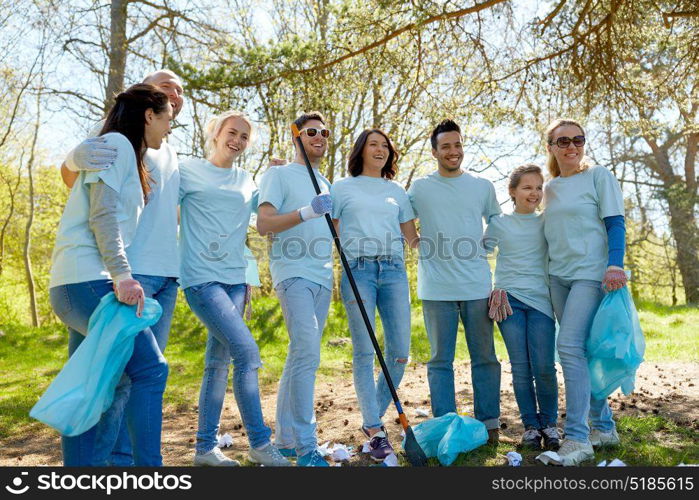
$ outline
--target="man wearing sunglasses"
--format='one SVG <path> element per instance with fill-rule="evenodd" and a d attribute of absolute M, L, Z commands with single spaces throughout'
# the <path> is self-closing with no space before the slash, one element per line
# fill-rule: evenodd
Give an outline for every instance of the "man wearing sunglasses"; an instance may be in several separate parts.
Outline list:
<path fill-rule="evenodd" d="M 300 131 L 300 137 L 321 189 L 321 195 L 316 195 L 301 152 L 294 141 L 295 160 L 287 165 L 270 167 L 260 179 L 257 226 L 259 234 L 272 236 L 270 255 L 270 269 L 274 286 L 282 308 L 290 340 L 287 357 L 278 391 L 275 444 L 285 456 L 298 456 L 298 466 L 329 466 L 317 450 L 316 423 L 314 409 L 314 388 L 316 372 L 320 362 L 320 341 L 330 302 L 333 278 L 332 255 L 332 241 L 322 216 L 332 210 L 332 204 L 329 192 L 330 182 L 317 170 L 327 150 L 330 132 L 325 126 L 325 120 L 319 112 L 304 113 L 294 122 Z"/>

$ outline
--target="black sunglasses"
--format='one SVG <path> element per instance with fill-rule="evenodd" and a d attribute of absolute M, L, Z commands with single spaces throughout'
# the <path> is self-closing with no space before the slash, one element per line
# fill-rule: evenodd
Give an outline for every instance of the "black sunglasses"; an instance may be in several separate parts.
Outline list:
<path fill-rule="evenodd" d="M 584 135 L 580 135 L 572 138 L 563 136 L 558 138 L 554 141 L 549 141 L 549 145 L 553 145 L 554 143 L 560 148 L 564 149 L 568 147 L 571 143 L 577 147 L 581 147 L 585 145 L 586 139 Z"/>

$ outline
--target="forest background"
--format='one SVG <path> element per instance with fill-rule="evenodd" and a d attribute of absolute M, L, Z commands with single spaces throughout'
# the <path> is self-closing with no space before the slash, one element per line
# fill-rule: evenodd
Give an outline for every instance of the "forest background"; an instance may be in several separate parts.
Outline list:
<path fill-rule="evenodd" d="M 60 180 L 58 167 L 68 152 L 108 110 L 114 94 L 157 68 L 168 67 L 183 77 L 186 105 L 176 122 L 171 140 L 181 157 L 203 155 L 203 126 L 213 114 L 232 108 L 246 111 L 257 126 L 257 140 L 239 162 L 259 180 L 272 157 L 293 158 L 288 125 L 300 111 L 316 109 L 324 113 L 334 134 L 322 170 L 331 182 L 346 175 L 346 161 L 355 137 L 367 126 L 387 130 L 401 154 L 397 179 L 404 187 L 437 167 L 430 153 L 429 132 L 438 121 L 450 116 L 462 125 L 466 152 L 464 166 L 494 181 L 504 211 L 512 209 L 506 189 L 507 174 L 521 162 L 546 163 L 542 131 L 550 120 L 561 115 L 577 119 L 586 126 L 588 156 L 616 174 L 625 196 L 627 234 L 626 267 L 633 273 L 630 288 L 639 307 L 695 316 L 699 302 L 699 236 L 696 162 L 699 143 L 699 9 L 696 0 L 490 0 L 486 1 L 378 0 L 111 0 L 0 0 L 0 346 L 7 352 L 48 332 L 62 339 L 63 331 L 48 302 L 48 276 L 55 232 L 69 192 Z M 250 244 L 258 258 L 263 285 L 254 293 L 260 305 L 253 320 L 262 325 L 276 302 L 269 277 L 265 243 L 251 229 Z M 180 296 L 172 335 L 206 335 Z M 341 304 L 335 303 L 333 329 L 346 331 Z M 415 253 L 407 257 L 415 307 Z M 692 319 L 682 331 L 694 343 L 698 324 Z M 25 405 L 15 400 L 3 408 L 26 412 Z M 287 342 L 280 326 L 278 344 Z"/>

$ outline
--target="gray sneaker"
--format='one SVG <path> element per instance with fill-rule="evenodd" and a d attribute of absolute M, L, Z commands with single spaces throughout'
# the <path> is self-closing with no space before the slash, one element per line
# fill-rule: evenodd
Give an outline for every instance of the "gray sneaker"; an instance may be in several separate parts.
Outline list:
<path fill-rule="evenodd" d="M 194 457 L 193 465 L 200 466 L 230 467 L 235 467 L 240 466 L 240 462 L 226 457 L 218 447 L 217 447 L 206 453 L 201 453 L 197 452 Z"/>
<path fill-rule="evenodd" d="M 291 463 L 283 456 L 281 454 L 277 447 L 270 443 L 268 445 L 261 449 L 250 448 L 248 455 L 250 462 L 263 465 L 269 467 L 282 467 L 291 466 Z"/>
<path fill-rule="evenodd" d="M 597 429 L 593 429 L 590 434 L 590 441 L 593 447 L 610 447 L 619 445 L 620 439 L 615 428 L 610 432 L 606 433 L 601 431 Z"/>
<path fill-rule="evenodd" d="M 579 442 L 564 438 L 557 453 L 562 461 L 557 465 L 570 466 L 576 466 L 594 458 L 594 451 L 591 444 Z"/>

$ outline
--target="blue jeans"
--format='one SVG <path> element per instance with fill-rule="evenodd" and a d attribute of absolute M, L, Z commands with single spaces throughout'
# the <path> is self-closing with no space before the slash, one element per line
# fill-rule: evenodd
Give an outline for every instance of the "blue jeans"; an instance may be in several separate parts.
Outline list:
<path fill-rule="evenodd" d="M 410 320 L 410 301 L 408 280 L 403 260 L 396 257 L 380 256 L 378 257 L 361 257 L 349 260 L 349 265 L 372 326 L 375 332 L 375 312 L 377 308 L 383 325 L 385 345 L 385 361 L 392 381 L 397 389 L 401 381 L 409 358 L 411 333 Z M 384 375 L 381 371 L 374 382 L 374 348 L 350 285 L 347 275 L 343 274 L 341 285 L 342 298 L 346 309 L 353 348 L 353 372 L 355 388 L 365 428 L 377 428 L 382 426 L 382 418 L 392 398 Z"/>
<path fill-rule="evenodd" d="M 556 426 L 558 410 L 558 393 L 555 363 L 555 323 L 553 319 L 536 309 L 531 307 L 508 294 L 508 299 L 514 313 L 503 321 L 499 325 L 510 359 L 515 397 L 517 402 L 524 427 L 533 427 L 537 429 Z M 539 409 L 537 413 L 537 400 Z"/>
<path fill-rule="evenodd" d="M 564 377 L 566 393 L 566 420 L 564 429 L 566 438 L 583 443 L 589 442 L 588 415 L 594 428 L 604 432 L 610 432 L 616 427 L 607 400 L 596 400 L 591 398 L 590 379 L 585 347 L 593 319 L 604 294 L 599 281 L 587 280 L 565 280 L 555 276 L 550 276 L 550 288 L 553 307 L 559 326 L 557 346 Z"/>
<path fill-rule="evenodd" d="M 493 323 L 488 316 L 488 298 L 463 301 L 439 301 L 423 300 L 423 314 L 426 329 L 431 348 L 431 358 L 427 364 L 427 369 L 433 415 L 437 417 L 456 410 L 453 364 L 459 317 L 464 325 L 466 340 L 471 359 L 471 375 L 473 388 L 475 417 L 486 425 L 487 430 L 499 428 L 500 404 L 500 381 L 501 373 L 500 364 L 495 353 L 493 331 Z"/>
<path fill-rule="evenodd" d="M 131 381 L 130 400 L 139 416 L 137 425 L 133 430 L 132 439 L 134 446 L 134 463 L 140 466 L 162 466 L 162 457 L 160 452 L 162 419 L 162 399 L 168 372 L 167 364 L 159 348 L 152 332 L 149 328 L 136 335 L 133 354 L 125 368 L 125 373 Z M 112 290 L 112 282 L 106 279 L 59 286 L 50 289 L 50 302 L 55 313 L 68 328 L 70 333 L 69 346 L 69 354 L 73 353 L 83 339 L 77 337 L 87 335 L 87 327 L 90 316 L 97 306 L 101 298 Z M 70 437 L 62 436 L 64 466 L 101 466 L 108 465 L 106 460 L 114 446 L 116 434 L 113 430 L 113 423 L 109 418 L 105 418 L 106 413 L 93 428 L 78 436 Z"/>
<path fill-rule="evenodd" d="M 123 377 L 116 389 L 114 401 L 103 417 L 113 419 L 115 423 L 120 422 L 117 439 L 108 462 L 114 466 L 130 466 L 134 465 L 132 449 L 128 428 L 138 425 L 138 409 L 129 402 L 130 379 Z M 178 284 L 176 278 L 168 277 L 134 274 L 133 278 L 139 281 L 144 290 L 145 296 L 155 299 L 162 306 L 162 314 L 158 322 L 150 327 L 160 350 L 163 354 L 166 347 L 177 297 Z"/>
<path fill-rule="evenodd" d="M 320 348 L 321 338 L 330 303 L 331 291 L 318 283 L 299 277 L 293 277 L 280 282 L 275 288 L 281 306 L 290 340 L 283 373 L 279 384 L 277 402 L 275 444 L 281 448 L 295 448 L 298 455 L 306 455 L 317 448 L 316 425 L 314 406 L 314 388 L 316 372 L 320 363 Z"/>
<path fill-rule="evenodd" d="M 221 413 L 228 381 L 229 365 L 233 361 L 233 390 L 241 417 L 246 430 L 251 447 L 258 448 L 270 441 L 271 429 L 265 425 L 261 408 L 258 379 L 258 370 L 262 365 L 257 344 L 243 318 L 243 311 L 246 288 L 246 284 L 225 284 L 217 282 L 210 282 L 185 288 L 184 292 L 191 309 L 208 329 L 204 374 L 199 399 L 199 414 L 196 449 L 200 453 L 207 453 L 216 447 Z"/>

